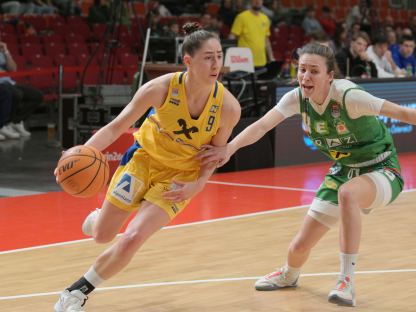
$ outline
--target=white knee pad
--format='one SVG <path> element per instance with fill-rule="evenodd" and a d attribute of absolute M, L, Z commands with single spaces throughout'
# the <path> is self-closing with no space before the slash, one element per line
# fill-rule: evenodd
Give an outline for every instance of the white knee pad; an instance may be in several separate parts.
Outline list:
<path fill-rule="evenodd" d="M 315 219 L 317 221 L 329 228 L 331 228 L 336 225 L 339 218 L 339 207 L 335 204 L 328 201 L 325 201 L 315 197 L 308 211 L 308 215 Z"/>
<path fill-rule="evenodd" d="M 386 206 L 391 200 L 392 196 L 392 188 L 390 183 L 388 179 L 385 175 L 378 171 L 374 171 L 369 173 L 363 174 L 368 177 L 372 180 L 376 187 L 376 194 L 375 198 L 373 202 L 369 207 L 362 209 L 363 213 L 368 214 L 375 208 L 380 207 Z"/>

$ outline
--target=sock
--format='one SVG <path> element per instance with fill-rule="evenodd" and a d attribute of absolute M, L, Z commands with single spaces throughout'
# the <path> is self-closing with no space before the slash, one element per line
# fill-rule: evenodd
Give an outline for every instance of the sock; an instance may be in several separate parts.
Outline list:
<path fill-rule="evenodd" d="M 300 274 L 300 268 L 296 268 L 292 267 L 287 264 L 284 267 L 284 269 L 287 279 L 294 282 L 299 276 Z"/>
<path fill-rule="evenodd" d="M 97 273 L 94 268 L 95 267 L 91 267 L 86 273 L 86 274 L 82 277 L 76 282 L 68 288 L 67 289 L 68 291 L 79 290 L 84 294 L 87 295 L 93 291 L 96 287 L 104 281 Z"/>
<path fill-rule="evenodd" d="M 352 279 L 354 275 L 358 254 L 348 254 L 340 253 L 340 263 L 341 265 L 340 274 L 344 276 L 349 277 L 352 281 Z"/>

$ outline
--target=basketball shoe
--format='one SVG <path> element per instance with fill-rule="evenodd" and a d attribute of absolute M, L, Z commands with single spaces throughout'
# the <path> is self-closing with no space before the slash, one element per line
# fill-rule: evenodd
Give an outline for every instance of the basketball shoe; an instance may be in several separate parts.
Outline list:
<path fill-rule="evenodd" d="M 287 269 L 283 266 L 282 268 L 263 277 L 256 281 L 255 285 L 255 289 L 259 291 L 266 291 L 289 287 L 296 287 L 299 276 L 299 274 L 293 276 L 289 276 Z"/>
<path fill-rule="evenodd" d="M 101 209 L 99 208 L 97 208 L 89 214 L 85 219 L 82 225 L 82 232 L 87 236 L 93 236 L 93 225 L 98 216 L 99 213 Z"/>
<path fill-rule="evenodd" d="M 348 276 L 340 276 L 334 289 L 330 292 L 328 296 L 328 300 L 329 302 L 344 306 L 355 306 L 356 304 L 355 297 L 355 293 L 352 281 L 351 280 Z"/>
<path fill-rule="evenodd" d="M 55 311 L 56 312 L 84 312 L 83 307 L 88 298 L 87 296 L 83 294 L 80 290 L 76 290 L 70 291 L 66 290 L 61 293 L 58 303 L 57 301 L 54 307 Z"/>

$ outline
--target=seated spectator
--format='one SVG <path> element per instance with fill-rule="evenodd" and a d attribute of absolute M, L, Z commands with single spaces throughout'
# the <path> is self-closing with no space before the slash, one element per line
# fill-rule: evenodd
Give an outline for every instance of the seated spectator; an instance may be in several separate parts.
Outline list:
<path fill-rule="evenodd" d="M 271 7 L 271 9 L 274 13 L 272 21 L 272 25 L 277 26 L 284 25 L 288 25 L 292 23 L 291 18 L 291 14 L 289 8 L 288 8 L 283 5 L 281 0 L 272 0 Z"/>
<path fill-rule="evenodd" d="M 41 104 L 43 100 L 43 94 L 38 90 L 30 86 L 16 84 L 15 81 L 8 76 L 0 77 L 0 83 L 3 88 L 7 88 L 12 95 L 12 109 L 10 121 L 5 127 L 19 136 L 16 137 L 25 136 L 30 136 L 30 132 L 25 129 L 24 123 Z M 0 37 L 0 72 L 11 72 L 16 71 L 17 67 L 15 62 L 11 54 L 7 48 L 7 43 L 2 42 Z"/>
<path fill-rule="evenodd" d="M 19 1 L 1 0 L 0 1 L 0 13 L 4 14 L 17 15 L 20 13 L 20 5 Z"/>
<path fill-rule="evenodd" d="M 400 42 L 399 51 L 392 51 L 392 56 L 394 61 L 399 68 L 406 70 L 407 76 L 414 76 L 416 67 L 416 59 L 414 55 L 415 45 L 415 39 L 410 36 L 402 36 Z"/>
<path fill-rule="evenodd" d="M 319 20 L 319 22 L 322 27 L 327 34 L 332 38 L 335 34 L 337 26 L 337 23 L 330 8 L 327 6 L 323 6 L 321 10 L 321 17 Z"/>
<path fill-rule="evenodd" d="M 234 9 L 233 8 L 233 1 L 231 0 L 222 0 L 221 3 L 218 13 L 218 16 L 223 22 L 226 26 L 231 27 L 236 15 L 236 13 Z"/>
<path fill-rule="evenodd" d="M 151 6 L 150 9 L 154 12 L 158 12 L 158 13 L 161 17 L 165 17 L 172 16 L 171 12 L 169 10 L 166 6 L 162 4 L 158 1 L 152 1 L 148 3 L 152 5 Z"/>
<path fill-rule="evenodd" d="M 368 56 L 373 62 L 377 68 L 378 78 L 401 77 L 405 75 L 405 71 L 398 68 L 393 60 L 391 52 L 388 48 L 388 44 L 387 37 L 384 33 L 380 33 L 373 38 L 373 44 L 367 48 L 367 52 Z"/>
<path fill-rule="evenodd" d="M 110 18 L 110 13 L 109 8 L 106 2 L 102 2 L 101 0 L 94 0 L 94 4 L 89 8 L 88 15 L 87 19 L 89 24 L 93 24 L 97 23 L 100 24 L 104 24 L 108 22 Z"/>
<path fill-rule="evenodd" d="M 356 77 L 367 78 L 371 77 L 376 78 L 377 76 L 377 69 L 375 64 L 371 60 L 368 55 L 366 51 L 367 47 L 370 43 L 369 36 L 364 32 L 360 32 L 353 37 L 349 48 L 345 48 L 340 51 L 336 54 L 336 60 L 338 64 L 340 71 L 341 75 L 345 77 Z"/>
<path fill-rule="evenodd" d="M 13 130 L 8 124 L 10 121 L 12 106 L 12 95 L 11 90 L 6 86 L 0 83 L 0 141 L 4 141 L 6 139 L 13 139 L 18 138 L 21 136 Z"/>
<path fill-rule="evenodd" d="M 336 29 L 333 42 L 334 42 L 335 51 L 334 49 L 335 54 L 341 50 L 347 47 L 348 47 L 349 43 L 348 32 L 345 24 L 339 24 Z"/>
<path fill-rule="evenodd" d="M 52 4 L 51 0 L 33 0 L 33 1 L 35 5 L 35 11 L 34 13 L 38 15 L 52 15 L 57 13 L 58 11 L 58 9 Z"/>
<path fill-rule="evenodd" d="M 358 4 L 352 7 L 346 18 L 347 26 L 348 29 L 351 29 L 352 25 L 356 23 L 360 23 L 361 29 L 367 31 L 369 34 L 371 31 L 371 26 L 373 19 L 371 15 L 371 0 L 360 0 Z"/>
<path fill-rule="evenodd" d="M 315 17 L 316 14 L 314 6 L 310 6 L 306 8 L 305 14 L 305 18 L 303 19 L 302 26 L 306 34 L 307 35 L 311 35 L 311 34 L 324 31 L 321 25 L 317 19 Z"/>
<path fill-rule="evenodd" d="M 167 24 L 167 27 L 164 34 L 165 37 L 169 37 L 174 38 L 179 37 L 181 36 L 179 26 L 178 21 L 175 17 L 174 19 L 169 20 Z"/>

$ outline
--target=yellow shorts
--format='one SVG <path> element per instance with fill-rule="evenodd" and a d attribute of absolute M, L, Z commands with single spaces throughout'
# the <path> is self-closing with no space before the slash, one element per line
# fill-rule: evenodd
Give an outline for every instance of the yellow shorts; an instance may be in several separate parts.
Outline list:
<path fill-rule="evenodd" d="M 119 166 L 113 176 L 105 198 L 114 205 L 123 210 L 129 211 L 133 211 L 139 208 L 141 201 L 146 200 L 162 208 L 169 216 L 172 220 L 181 211 L 185 208 L 191 199 L 178 203 L 174 203 L 164 200 L 162 196 L 164 192 L 169 190 L 173 179 L 183 182 L 187 182 L 194 181 L 198 178 L 199 170 L 189 171 L 185 171 L 177 170 L 167 167 L 151 158 L 141 147 L 135 144 L 124 154 Z"/>

